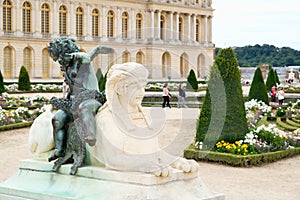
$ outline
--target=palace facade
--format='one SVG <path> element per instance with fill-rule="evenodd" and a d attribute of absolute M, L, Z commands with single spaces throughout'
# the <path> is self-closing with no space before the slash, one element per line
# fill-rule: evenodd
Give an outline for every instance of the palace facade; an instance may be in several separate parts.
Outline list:
<path fill-rule="evenodd" d="M 108 55 L 99 55 L 93 62 L 95 72 L 99 67 L 103 73 L 113 64 L 131 61 L 142 63 L 149 71 L 149 79 L 185 79 L 192 68 L 195 72 L 198 78 L 206 78 L 209 73 L 209 69 L 213 62 L 215 46 L 212 41 L 212 19 L 214 10 L 211 6 L 211 0 L 104 0 L 100 1 L 94 0 L 2 0 L 0 12 L 0 69 L 5 79 L 13 79 L 18 77 L 21 66 L 25 66 L 29 72 L 30 78 L 61 78 L 59 65 L 49 57 L 47 47 L 51 39 L 64 36 L 71 37 L 77 40 L 77 44 L 82 51 L 89 52 L 98 45 L 108 46 L 115 49 L 115 53 Z"/>

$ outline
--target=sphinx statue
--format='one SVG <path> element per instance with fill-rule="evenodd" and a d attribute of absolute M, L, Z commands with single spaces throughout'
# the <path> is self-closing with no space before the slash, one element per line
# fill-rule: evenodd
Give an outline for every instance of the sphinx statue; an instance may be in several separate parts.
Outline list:
<path fill-rule="evenodd" d="M 197 162 L 180 157 L 171 155 L 160 148 L 157 135 L 164 125 L 162 122 L 153 119 L 144 112 L 141 104 L 144 94 L 147 81 L 148 73 L 147 69 L 142 65 L 134 62 L 118 64 L 111 67 L 107 75 L 106 90 L 105 92 L 107 100 L 102 107 L 100 107 L 95 116 L 96 127 L 95 146 L 86 145 L 87 151 L 87 157 L 85 165 L 104 166 L 107 168 L 121 171 L 125 171 L 151 173 L 157 176 L 170 176 L 173 169 L 177 169 L 187 172 L 195 172 L 199 169 Z M 35 146 L 39 146 L 44 151 L 35 152 L 32 147 L 32 152 L 36 155 L 44 154 L 53 150 L 49 140 L 45 143 L 40 135 L 35 133 L 38 130 L 33 130 L 38 126 L 36 122 L 30 131 L 30 140 L 35 142 Z M 44 121 L 51 123 L 51 112 L 54 117 L 55 113 L 53 110 L 39 116 L 37 121 Z M 52 130 L 44 130 L 45 138 L 52 138 L 48 136 Z M 34 139 L 34 135 L 39 135 L 38 139 Z M 51 124 L 48 125 L 48 129 L 51 129 Z"/>

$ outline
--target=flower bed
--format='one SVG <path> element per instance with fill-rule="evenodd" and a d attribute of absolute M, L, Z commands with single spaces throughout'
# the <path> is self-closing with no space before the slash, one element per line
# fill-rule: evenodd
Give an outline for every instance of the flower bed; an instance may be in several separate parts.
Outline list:
<path fill-rule="evenodd" d="M 249 132 L 246 134 L 244 139 L 233 143 L 229 143 L 225 141 L 218 141 L 211 151 L 207 151 L 208 149 L 203 142 L 197 142 L 193 144 L 187 149 L 185 151 L 185 155 L 189 158 L 200 159 L 221 162 L 236 166 L 260 165 L 265 162 L 270 162 L 300 153 L 300 118 L 298 121 L 299 115 L 298 102 L 290 105 L 284 108 L 280 107 L 274 109 L 260 101 L 253 100 L 245 103 L 247 121 L 249 126 Z M 274 117 L 277 120 L 273 120 Z"/>
<path fill-rule="evenodd" d="M 273 152 L 269 152 L 258 154 L 247 155 L 245 156 L 232 154 L 230 153 L 223 153 L 211 151 L 201 151 L 201 150 L 191 147 L 189 148 L 184 150 L 184 157 L 190 159 L 194 159 L 198 161 L 203 161 L 216 162 L 233 166 L 238 167 L 242 167 L 261 166 L 261 165 L 273 162 L 300 154 L 300 147 L 284 150 Z"/>
<path fill-rule="evenodd" d="M 49 102 L 46 98 L 41 96 L 37 96 L 33 98 L 23 97 L 16 98 L 12 97 L 10 97 L 6 94 L 3 94 L 0 98 L 0 131 L 2 130 L 6 130 L 10 129 L 23 127 L 28 126 L 30 126 L 34 119 L 39 116 L 39 115 L 45 111 L 45 107 Z"/>

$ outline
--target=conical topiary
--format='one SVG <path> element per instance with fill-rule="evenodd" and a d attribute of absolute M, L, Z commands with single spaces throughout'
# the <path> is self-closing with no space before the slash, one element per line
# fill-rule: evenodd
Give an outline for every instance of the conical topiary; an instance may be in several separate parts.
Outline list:
<path fill-rule="evenodd" d="M 267 91 L 270 91 L 272 87 L 276 85 L 276 82 L 275 73 L 273 69 L 274 68 L 270 68 L 269 70 L 267 79 L 266 83 Z"/>
<path fill-rule="evenodd" d="M 24 66 L 22 66 L 20 70 L 18 81 L 18 89 L 21 90 L 27 91 L 31 89 L 31 85 L 28 72 Z"/>
<path fill-rule="evenodd" d="M 192 90 L 197 91 L 198 89 L 198 83 L 195 73 L 193 69 L 191 69 L 187 78 L 187 89 L 194 89 Z"/>
<path fill-rule="evenodd" d="M 269 102 L 269 99 L 267 93 L 268 93 L 267 88 L 264 82 L 264 81 L 260 67 L 257 67 L 257 68 L 254 75 L 251 85 L 249 93 L 248 98 L 249 101 L 253 99 L 260 100 L 267 104 L 268 106 Z"/>
<path fill-rule="evenodd" d="M 244 101 L 243 99 L 241 81 L 240 83 L 241 75 L 238 66 L 238 62 L 235 53 L 230 47 L 226 49 L 221 49 L 218 54 L 214 63 L 214 67 L 212 67 L 211 75 L 208 88 L 209 90 L 206 94 L 205 100 L 200 114 L 197 127 L 196 140 L 206 142 L 206 138 L 209 138 L 207 146 L 213 147 L 214 145 L 212 141 L 218 141 L 223 140 L 227 142 L 234 142 L 238 140 L 244 139 L 245 135 L 248 131 Z M 223 82 L 224 86 L 224 95 L 222 95 L 222 91 L 214 86 L 214 81 L 211 81 L 212 77 L 217 77 L 214 71 L 218 71 Z M 216 122 L 222 122 L 222 118 L 217 115 L 213 116 L 213 113 L 217 113 L 219 112 L 222 116 L 224 112 L 223 119 L 224 123 L 219 124 Z M 209 87 L 215 87 L 214 96 L 212 99 L 212 93 Z M 220 134 L 215 132 L 219 130 L 213 127 L 217 125 L 220 130 Z M 224 99 L 224 103 L 222 103 L 221 99 Z M 210 124 L 212 120 L 214 124 Z M 219 138 L 213 138 L 217 136 Z"/>
<path fill-rule="evenodd" d="M 3 83 L 3 78 L 1 70 L 0 71 L 0 93 L 1 93 L 5 92 L 4 81 Z"/>
<path fill-rule="evenodd" d="M 274 70 L 275 74 L 275 81 L 279 86 L 280 82 L 280 81 L 276 70 Z"/>
<path fill-rule="evenodd" d="M 105 91 L 106 80 L 107 72 L 103 77 L 103 75 L 102 73 L 99 79 L 98 78 L 98 83 L 99 91 L 102 91 L 100 92 Z"/>

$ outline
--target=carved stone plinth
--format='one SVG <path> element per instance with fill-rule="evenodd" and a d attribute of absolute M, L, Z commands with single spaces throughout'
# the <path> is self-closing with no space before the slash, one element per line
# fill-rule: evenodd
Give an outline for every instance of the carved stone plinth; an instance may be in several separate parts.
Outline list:
<path fill-rule="evenodd" d="M 224 195 L 212 191 L 203 184 L 197 173 L 184 173 L 179 170 L 175 170 L 172 176 L 168 177 L 159 177 L 149 174 L 134 172 L 121 172 L 107 169 L 100 167 L 96 167 L 88 166 L 79 168 L 76 176 L 68 175 L 71 164 L 64 165 L 60 168 L 59 173 L 53 173 L 51 170 L 53 163 L 31 160 L 21 160 L 19 168 L 13 176 L 4 182 L 0 184 L 0 200 L 10 200 L 14 199 L 21 200 L 28 199 L 59 200 L 74 199 L 133 200 L 173 200 L 186 199 L 191 200 L 210 199 L 225 199 Z"/>

